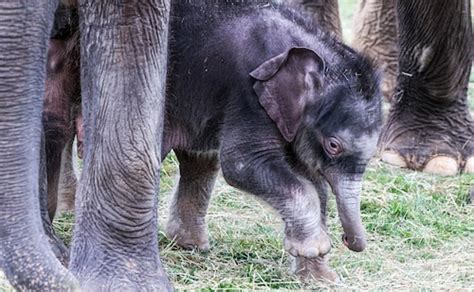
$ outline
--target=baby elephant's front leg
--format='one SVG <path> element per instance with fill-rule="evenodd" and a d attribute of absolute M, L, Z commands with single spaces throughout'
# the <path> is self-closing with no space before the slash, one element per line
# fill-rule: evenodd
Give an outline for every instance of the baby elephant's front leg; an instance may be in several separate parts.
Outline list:
<path fill-rule="evenodd" d="M 313 185 L 303 179 L 299 179 L 302 181 L 301 185 L 289 187 L 287 194 L 282 194 L 274 199 L 272 198 L 270 204 L 275 206 L 280 213 L 285 223 L 285 231 L 286 237 L 284 243 L 285 248 L 291 255 L 309 258 L 312 258 L 325 255 L 330 251 L 331 247 L 330 239 L 326 232 L 321 220 L 321 209 L 319 197 Z"/>
<path fill-rule="evenodd" d="M 223 174 L 228 183 L 235 187 L 258 196 L 278 211 L 285 223 L 285 236 L 284 244 L 285 248 L 291 255 L 309 258 L 325 255 L 330 251 L 331 245 L 330 240 L 322 225 L 321 218 L 321 211 L 319 198 L 315 188 L 309 181 L 295 174 L 284 161 L 267 159 L 267 163 L 247 162 L 235 162 L 234 152 L 229 152 L 233 155 L 228 157 L 224 151 L 221 157 Z"/>

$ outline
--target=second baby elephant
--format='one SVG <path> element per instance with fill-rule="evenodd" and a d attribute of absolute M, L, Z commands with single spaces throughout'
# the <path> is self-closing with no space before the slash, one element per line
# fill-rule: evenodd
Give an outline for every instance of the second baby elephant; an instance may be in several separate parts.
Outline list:
<path fill-rule="evenodd" d="M 367 246 L 360 214 L 360 197 L 362 177 L 368 162 L 374 152 L 382 120 L 379 78 L 371 62 L 337 40 L 319 31 L 318 27 L 295 12 L 282 6 L 267 5 L 265 1 L 239 2 L 232 3 L 209 1 L 207 8 L 202 2 L 174 1 L 172 6 L 170 50 L 164 136 L 162 147 L 162 159 L 173 149 L 179 161 L 180 179 L 172 203 L 166 230 L 167 236 L 176 240 L 177 244 L 185 248 L 210 249 L 205 218 L 214 182 L 220 167 L 225 179 L 230 185 L 257 196 L 279 212 L 285 224 L 285 249 L 296 258 L 297 271 L 300 275 L 336 280 L 337 276 L 328 268 L 326 255 L 331 247 L 326 225 L 326 204 L 328 185 L 336 196 L 339 215 L 344 231 L 343 242 L 352 251 L 361 251 Z"/>

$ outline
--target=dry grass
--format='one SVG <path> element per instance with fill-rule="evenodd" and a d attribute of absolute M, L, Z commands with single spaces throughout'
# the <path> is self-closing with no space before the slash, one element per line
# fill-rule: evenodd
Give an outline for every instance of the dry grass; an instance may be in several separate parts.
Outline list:
<path fill-rule="evenodd" d="M 289 289 L 340 288 L 363 289 L 462 289 L 472 287 L 474 280 L 474 206 L 467 204 L 469 187 L 474 181 L 474 176 L 464 175 L 453 179 L 394 169 L 374 161 L 367 173 L 364 187 L 362 210 L 364 223 L 367 229 L 369 246 L 367 250 L 359 254 L 350 252 L 340 243 L 339 236 L 341 232 L 333 199 L 330 205 L 330 227 L 333 243 L 331 265 L 343 279 L 342 284 L 314 283 L 303 285 L 288 272 L 290 259 L 283 250 L 281 242 L 282 236 L 280 219 L 253 197 L 242 194 L 219 180 L 210 208 L 208 219 L 212 241 L 212 250 L 206 254 L 181 250 L 163 237 L 160 242 L 162 257 L 168 272 L 177 288 L 188 289 Z M 170 197 L 169 190 L 171 184 L 165 180 L 161 211 L 161 222 L 165 222 L 167 201 Z"/>
<path fill-rule="evenodd" d="M 359 254 L 348 251 L 339 241 L 340 229 L 333 198 L 330 203 L 329 222 L 333 244 L 331 265 L 342 278 L 342 284 L 317 283 L 301 284 L 288 270 L 291 260 L 282 247 L 281 220 L 269 209 L 251 196 L 243 194 L 228 186 L 220 178 L 216 186 L 208 216 L 212 248 L 209 253 L 181 250 L 160 233 L 160 245 L 163 263 L 176 288 L 183 289 L 305 289 L 325 288 L 378 289 L 459 289 L 472 288 L 474 281 L 474 206 L 467 203 L 469 187 L 474 183 L 474 175 L 445 178 L 391 168 L 378 162 L 373 162 L 366 174 L 363 193 L 362 213 L 368 236 L 369 244 L 367 250 Z M 163 169 L 160 211 L 160 223 L 166 222 L 167 206 L 175 179 L 176 162 L 172 156 L 166 162 Z M 66 216 L 55 222 L 56 229 L 67 242 L 70 237 L 73 217 Z M 4 283 L 0 290 L 8 286 Z"/>

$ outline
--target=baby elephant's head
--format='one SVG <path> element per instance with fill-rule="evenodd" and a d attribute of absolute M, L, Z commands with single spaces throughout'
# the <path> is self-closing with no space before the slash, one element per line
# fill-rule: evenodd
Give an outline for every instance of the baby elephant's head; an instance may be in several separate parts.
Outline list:
<path fill-rule="evenodd" d="M 370 61 L 349 49 L 341 56 L 337 56 L 331 60 L 325 60 L 312 50 L 304 48 L 294 48 L 267 61 L 250 74 L 257 80 L 254 87 L 261 104 L 278 128 L 283 138 L 289 145 L 295 157 L 297 167 L 304 170 L 313 181 L 320 181 L 321 175 L 329 184 L 336 197 L 339 215 L 344 230 L 343 241 L 351 250 L 362 251 L 366 244 L 365 235 L 360 216 L 360 197 L 363 174 L 368 163 L 375 151 L 382 121 L 381 98 L 378 75 Z M 330 61 L 337 64 L 329 64 Z"/>

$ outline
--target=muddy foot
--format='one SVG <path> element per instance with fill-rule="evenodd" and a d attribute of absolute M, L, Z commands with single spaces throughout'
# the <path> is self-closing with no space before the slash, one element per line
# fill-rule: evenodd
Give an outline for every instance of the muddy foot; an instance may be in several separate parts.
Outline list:
<path fill-rule="evenodd" d="M 166 228 L 166 235 L 168 239 L 175 241 L 177 245 L 185 249 L 197 249 L 205 252 L 209 251 L 210 247 L 207 226 L 204 219 L 198 220 L 194 222 L 189 222 L 185 223 L 178 219 L 170 218 L 168 221 Z"/>
<path fill-rule="evenodd" d="M 302 257 L 294 257 L 293 262 L 293 269 L 295 274 L 304 282 L 312 280 L 322 281 L 326 281 L 334 283 L 340 282 L 339 276 L 329 267 L 328 262 L 328 257 L 327 256 L 323 257 L 318 257 L 309 259 Z"/>
<path fill-rule="evenodd" d="M 423 118 L 415 118 L 408 108 L 403 111 L 392 110 L 382 132 L 379 142 L 379 154 L 382 161 L 395 166 L 446 176 L 451 176 L 463 173 L 474 173 L 474 126 L 471 121 L 468 113 L 458 112 L 445 112 Z"/>

